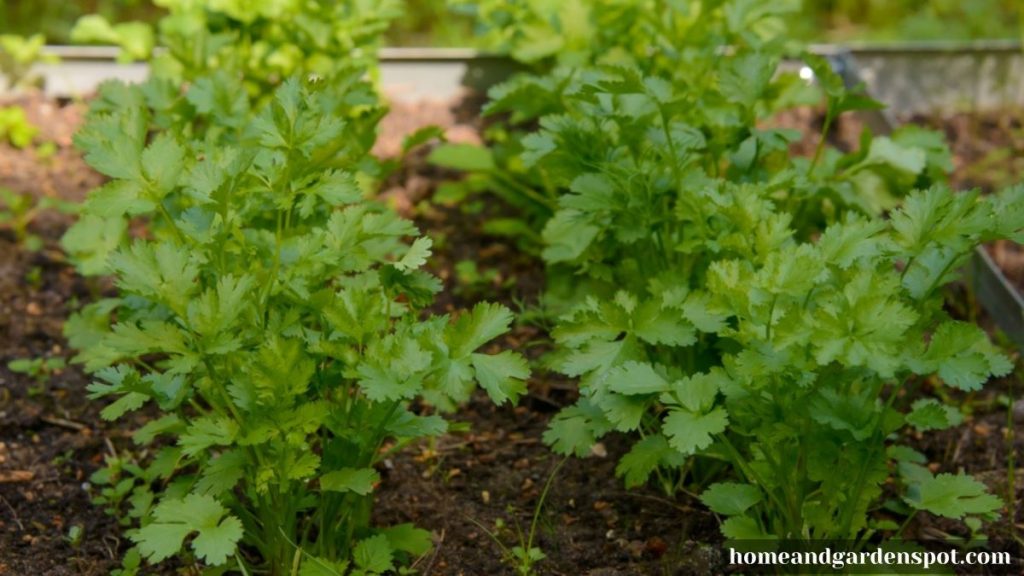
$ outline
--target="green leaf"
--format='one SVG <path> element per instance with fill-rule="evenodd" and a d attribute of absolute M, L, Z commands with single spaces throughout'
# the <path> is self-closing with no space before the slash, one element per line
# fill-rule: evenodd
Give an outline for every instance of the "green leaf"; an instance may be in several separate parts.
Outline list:
<path fill-rule="evenodd" d="M 492 154 L 489 149 L 469 144 L 442 144 L 431 151 L 428 160 L 431 164 L 442 167 L 472 172 L 493 170 L 495 166 Z"/>
<path fill-rule="evenodd" d="M 202 495 L 217 496 L 233 489 L 246 473 L 247 458 L 243 450 L 231 450 L 211 459 L 202 469 L 201 476 L 195 485 L 195 493 Z"/>
<path fill-rule="evenodd" d="M 624 477 L 626 488 L 632 488 L 643 485 L 647 482 L 651 474 L 660 466 L 680 465 L 681 455 L 669 446 L 668 439 L 657 433 L 646 437 L 634 443 L 630 451 L 621 458 L 616 468 L 616 477 Z"/>
<path fill-rule="evenodd" d="M 422 267 L 427 261 L 431 253 L 432 241 L 429 237 L 421 237 L 416 239 L 412 245 L 400 260 L 396 261 L 393 265 L 396 269 L 405 272 Z"/>
<path fill-rule="evenodd" d="M 753 518 L 746 516 L 732 516 L 724 521 L 720 528 L 723 535 L 730 540 L 753 541 L 774 540 L 775 536 L 764 533 Z"/>
<path fill-rule="evenodd" d="M 143 171 L 153 188 L 153 200 L 159 200 L 170 193 L 182 176 L 185 160 L 185 149 L 167 133 L 162 133 L 156 137 L 150 145 L 141 153 L 141 162 Z"/>
<path fill-rule="evenodd" d="M 553 263 L 571 261 L 580 257 L 595 239 L 600 230 L 591 224 L 580 212 L 573 210 L 559 210 L 547 223 L 542 234 L 546 247 L 543 252 L 543 257 L 546 262 Z"/>
<path fill-rule="evenodd" d="M 328 491 L 347 492 L 353 492 L 360 495 L 366 495 L 372 492 L 375 484 L 381 480 L 379 474 L 373 468 L 342 468 L 344 469 L 329 472 L 320 477 L 321 488 Z"/>
<path fill-rule="evenodd" d="M 763 497 L 761 490 L 752 485 L 727 482 L 712 485 L 701 494 L 701 501 L 716 513 L 728 516 L 738 516 L 761 501 Z"/>
<path fill-rule="evenodd" d="M 92 191 L 87 199 L 85 210 L 89 213 L 105 218 L 113 219 L 127 215 L 132 216 L 146 213 L 155 209 L 157 205 L 153 200 L 143 197 L 143 188 L 140 182 L 133 180 L 113 180 Z"/>
<path fill-rule="evenodd" d="M 950 386 L 967 391 L 978 390 L 990 376 L 1004 376 L 1012 370 L 1012 364 L 989 340 L 985 332 L 975 325 L 962 322 L 947 321 L 941 324 L 932 336 L 922 363 L 915 366 L 915 370 L 921 373 L 936 371 L 941 379 Z"/>
<path fill-rule="evenodd" d="M 129 536 L 139 546 L 140 552 L 152 562 L 159 562 L 177 553 L 181 548 L 184 538 L 194 532 L 198 534 L 191 544 L 198 557 L 213 566 L 224 564 L 229 556 L 235 553 L 236 545 L 243 535 L 242 523 L 236 518 L 227 514 L 227 510 L 211 496 L 190 494 L 182 499 L 163 499 L 153 511 L 153 521 Z"/>
<path fill-rule="evenodd" d="M 234 555 L 237 542 L 242 538 L 244 530 L 241 521 L 233 516 L 228 516 L 219 523 L 199 529 L 197 535 L 192 543 L 192 547 L 198 557 L 204 560 L 207 564 L 215 566 L 224 564 L 230 556 Z"/>
<path fill-rule="evenodd" d="M 669 384 L 650 364 L 633 361 L 629 361 L 607 372 L 607 384 L 610 390 L 623 394 L 630 395 L 651 394 L 664 392 L 669 389 Z"/>
<path fill-rule="evenodd" d="M 1004 504 L 999 498 L 988 493 L 984 484 L 970 476 L 962 474 L 955 475 L 944 473 L 924 480 L 918 484 L 911 485 L 904 500 L 914 508 L 949 518 L 960 519 L 967 515 L 994 515 Z"/>
<path fill-rule="evenodd" d="M 883 164 L 909 174 L 918 174 L 924 170 L 926 163 L 926 153 L 920 149 L 903 146 L 886 137 L 877 137 L 873 139 L 865 162 L 873 164 Z"/>
<path fill-rule="evenodd" d="M 299 576 L 347 576 L 349 563 L 346 561 L 332 561 L 307 554 L 303 556 L 302 563 L 299 572 Z"/>
<path fill-rule="evenodd" d="M 453 358 L 463 358 L 468 356 L 482 345 L 507 332 L 513 320 L 513 315 L 508 309 L 501 305 L 488 303 L 479 303 L 468 313 L 464 313 L 450 326 L 448 331 Z"/>
<path fill-rule="evenodd" d="M 431 550 L 432 546 L 431 532 L 416 527 L 412 524 L 406 523 L 385 528 L 380 531 L 387 538 L 390 545 L 394 550 L 405 552 L 414 556 L 421 556 Z"/>
<path fill-rule="evenodd" d="M 550 421 L 549 426 L 543 436 L 543 440 L 557 453 L 565 455 L 574 454 L 580 458 L 587 455 L 599 436 L 606 432 L 609 426 L 600 410 L 585 400 L 581 400 L 574 405 L 563 409 Z"/>
<path fill-rule="evenodd" d="M 355 547 L 353 551 L 353 558 L 355 565 L 363 570 L 373 574 L 383 573 L 393 568 L 393 551 L 387 536 L 383 534 L 361 540 Z"/>
<path fill-rule="evenodd" d="M 642 340 L 655 345 L 663 344 L 673 346 L 689 346 L 696 342 L 696 335 L 694 330 L 684 318 L 681 310 L 665 309 L 655 300 L 647 300 L 640 305 L 633 320 L 635 333 Z"/>
<path fill-rule="evenodd" d="M 110 257 L 119 246 L 127 230 L 127 224 L 123 218 L 106 218 L 86 213 L 61 237 L 61 245 L 76 263 L 79 271 L 86 276 L 107 274 L 111 271 L 108 262 Z"/>
<path fill-rule="evenodd" d="M 150 397 L 145 394 L 137 392 L 129 392 L 117 400 L 104 408 L 100 414 L 103 419 L 107 421 L 112 421 L 118 419 L 126 413 L 141 408 Z"/>
<path fill-rule="evenodd" d="M 917 399 L 912 405 L 912 410 L 906 417 L 906 422 L 920 431 L 937 430 L 943 430 L 960 424 L 963 418 L 960 412 L 954 407 L 943 404 L 934 399 Z"/>
<path fill-rule="evenodd" d="M 694 454 L 710 445 L 713 440 L 712 436 L 723 432 L 728 424 L 728 417 L 726 411 L 719 407 L 706 414 L 697 414 L 681 409 L 672 410 L 663 422 L 663 432 L 668 436 L 670 445 L 681 453 L 689 455 Z"/>
<path fill-rule="evenodd" d="M 194 456 L 213 446 L 222 446 L 232 444 L 238 433 L 238 424 L 233 420 L 223 416 L 212 414 L 207 416 L 200 417 L 190 422 L 186 430 L 179 438 L 178 445 L 183 448 L 183 453 L 188 456 Z"/>
<path fill-rule="evenodd" d="M 470 357 L 476 378 L 495 404 L 501 404 L 508 400 L 513 404 L 517 403 L 520 396 L 525 393 L 527 389 L 525 381 L 530 375 L 529 367 L 525 359 L 519 354 L 507 350 L 495 355 L 489 355 L 473 353 Z"/>
<path fill-rule="evenodd" d="M 432 140 L 439 139 L 443 140 L 445 136 L 445 131 L 442 127 L 435 125 L 429 125 L 418 129 L 411 134 L 404 136 L 402 144 L 402 151 L 404 155 L 417 147 L 427 143 Z"/>

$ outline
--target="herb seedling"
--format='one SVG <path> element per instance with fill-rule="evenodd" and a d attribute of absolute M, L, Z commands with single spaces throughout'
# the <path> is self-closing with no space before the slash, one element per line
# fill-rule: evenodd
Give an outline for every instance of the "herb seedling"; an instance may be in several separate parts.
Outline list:
<path fill-rule="evenodd" d="M 518 543 L 511 547 L 506 546 L 502 541 L 500 534 L 507 526 L 502 519 L 495 520 L 495 530 L 490 530 L 474 519 L 469 519 L 488 535 L 501 550 L 503 561 L 513 567 L 519 576 L 531 576 L 536 573 L 535 566 L 547 557 L 542 548 L 534 545 L 544 504 L 554 480 L 557 474 L 568 458 L 562 458 L 550 473 L 536 504 L 534 508 L 534 512 L 528 533 L 523 533 L 518 521 L 514 521 L 516 535 Z"/>
<path fill-rule="evenodd" d="M 40 250 L 43 246 L 43 239 L 31 232 L 30 228 L 32 224 L 43 210 L 55 210 L 62 213 L 70 213 L 75 210 L 74 206 L 66 202 L 46 197 L 37 199 L 27 193 L 17 193 L 4 188 L 0 188 L 0 226 L 6 226 L 13 232 L 15 241 L 26 249 L 33 252 Z M 30 275 L 35 273 L 30 270 Z"/>
<path fill-rule="evenodd" d="M 23 108 L 19 106 L 0 107 L 0 142 L 6 142 L 18 149 L 28 148 L 37 134 L 39 130 L 36 126 L 30 123 Z"/>
<path fill-rule="evenodd" d="M 23 358 L 10 361 L 7 366 L 10 371 L 28 376 L 34 381 L 35 386 L 29 388 L 29 394 L 34 396 L 43 393 L 46 384 L 50 379 L 59 374 L 66 366 L 66 361 L 60 357 L 52 357 L 48 358 Z"/>

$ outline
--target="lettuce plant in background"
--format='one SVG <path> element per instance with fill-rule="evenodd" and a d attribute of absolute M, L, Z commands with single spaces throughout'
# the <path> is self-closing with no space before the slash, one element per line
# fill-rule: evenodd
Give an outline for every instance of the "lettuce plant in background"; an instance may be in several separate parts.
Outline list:
<path fill-rule="evenodd" d="M 114 44 L 120 46 L 126 59 L 149 59 L 156 75 L 180 81 L 192 81 L 216 71 L 241 75 L 251 94 L 262 94 L 292 75 L 331 75 L 338 72 L 374 68 L 380 39 L 393 20 L 402 14 L 402 2 L 398 0 L 290 1 L 262 0 L 251 2 L 236 0 L 155 0 L 154 4 L 165 10 L 154 32 L 151 25 L 139 22 L 112 24 L 100 15 L 89 15 L 80 19 L 72 33 L 75 42 Z M 166 52 L 153 56 L 153 44 L 159 44 Z"/>

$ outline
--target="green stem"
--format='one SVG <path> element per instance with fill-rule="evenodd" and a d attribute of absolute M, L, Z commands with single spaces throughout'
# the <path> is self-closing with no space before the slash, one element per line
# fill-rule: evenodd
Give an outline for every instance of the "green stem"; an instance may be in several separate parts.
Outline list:
<path fill-rule="evenodd" d="M 820 139 L 816 148 L 814 156 L 810 166 L 809 173 L 812 173 L 817 166 L 822 156 L 827 144 L 827 138 L 834 119 L 834 115 L 830 110 L 826 115 Z"/>
<path fill-rule="evenodd" d="M 568 459 L 570 457 L 566 456 L 558 463 L 549 476 L 546 482 L 534 511 L 527 543 L 526 548 L 527 553 L 532 549 L 538 522 L 544 503 L 555 478 L 558 472 Z"/>

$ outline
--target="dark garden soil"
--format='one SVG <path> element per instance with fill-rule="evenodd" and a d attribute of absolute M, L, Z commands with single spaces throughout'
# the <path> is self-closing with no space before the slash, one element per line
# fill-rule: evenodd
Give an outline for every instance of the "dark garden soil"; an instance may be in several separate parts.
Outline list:
<path fill-rule="evenodd" d="M 0 576 L 108 574 L 127 545 L 115 520 L 90 503 L 88 476 L 100 466 L 105 456 L 127 446 L 132 425 L 103 423 L 96 404 L 85 399 L 87 377 L 75 366 L 39 383 L 5 368 L 11 359 L 70 355 L 61 335 L 62 322 L 76 306 L 109 288 L 85 282 L 66 264 L 56 242 L 67 223 L 65 216 L 49 215 L 37 221 L 33 230 L 46 239 L 46 249 L 28 254 L 0 231 Z M 418 572 L 429 575 L 480 575 L 513 574 L 494 538 L 509 548 L 518 544 L 516 526 L 527 532 L 546 482 L 561 459 L 551 454 L 540 439 L 548 421 L 559 408 L 574 401 L 571 383 L 541 375 L 534 378 L 520 407 L 496 407 L 480 396 L 453 416 L 469 430 L 407 448 L 382 464 L 376 520 L 381 523 L 412 522 L 434 533 L 435 550 L 415 562 Z M 586 459 L 570 459 L 559 469 L 541 512 L 535 544 L 548 556 L 537 568 L 540 574 L 609 576 L 643 574 L 703 575 L 728 573 L 720 551 L 717 519 L 688 496 L 667 497 L 653 489 L 626 491 L 614 474 L 615 462 L 627 447 L 623 438 L 611 438 Z M 431 267 L 447 287 L 435 310 L 442 312 L 470 306 L 485 295 L 518 310 L 532 306 L 543 287 L 543 273 L 537 262 L 504 239 L 483 234 L 482 221 L 508 209 L 488 198 L 470 210 L 429 202 L 438 184 L 452 175 L 427 164 L 425 148 L 411 152 L 385 186 L 384 197 L 438 241 Z M 1022 384 L 1007 379 L 991 391 L 963 400 L 974 410 L 963 427 L 913 440 L 938 470 L 976 472 L 997 492 L 1005 495 L 1008 462 L 1021 448 L 1021 438 L 1011 438 L 1018 421 L 996 395 L 1014 398 Z M 70 147 L 70 137 L 81 116 L 81 108 L 29 97 L 23 103 L 47 140 L 57 143 L 57 153 L 47 159 L 0 145 L 0 185 L 19 191 L 76 200 L 99 181 Z M 379 154 L 398 154 L 402 135 L 430 122 L 447 126 L 449 139 L 464 142 L 480 141 L 472 104 L 429 103 L 396 107 L 383 126 Z M 991 529 L 991 548 L 1021 554 L 1014 526 L 1022 522 L 1019 509 Z M 541 328 L 524 324 L 501 343 L 537 358 L 546 347 L 526 345 L 544 334 Z M 919 518 L 909 526 L 909 535 L 925 537 L 960 528 Z M 468 284 L 457 268 L 462 261 L 473 261 L 480 276 Z M 82 529 L 78 541 L 67 537 L 73 525 Z M 146 574 L 172 574 L 176 569 L 165 567 Z"/>

